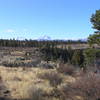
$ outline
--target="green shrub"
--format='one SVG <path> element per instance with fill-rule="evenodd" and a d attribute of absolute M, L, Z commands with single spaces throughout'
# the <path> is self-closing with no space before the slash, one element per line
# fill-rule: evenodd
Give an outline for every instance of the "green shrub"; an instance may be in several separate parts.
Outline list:
<path fill-rule="evenodd" d="M 97 56 L 99 59 L 100 55 L 100 50 L 96 49 L 86 49 L 85 51 L 84 49 L 84 54 L 85 62 L 86 66 L 91 66 L 92 64 L 92 67 L 95 63 Z"/>
<path fill-rule="evenodd" d="M 80 66 L 83 64 L 84 60 L 84 58 L 82 50 L 75 50 L 72 58 L 72 61 L 71 61 L 73 65 Z"/>

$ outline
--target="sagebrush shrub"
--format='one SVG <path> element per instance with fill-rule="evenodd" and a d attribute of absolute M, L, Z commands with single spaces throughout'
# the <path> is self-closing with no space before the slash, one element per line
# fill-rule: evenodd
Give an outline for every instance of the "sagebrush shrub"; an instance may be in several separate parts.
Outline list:
<path fill-rule="evenodd" d="M 63 79 L 59 73 L 53 71 L 51 72 L 47 72 L 39 75 L 39 78 L 48 80 L 51 86 L 56 87 L 62 83 Z"/>
<path fill-rule="evenodd" d="M 93 74 L 90 74 L 86 75 L 78 79 L 77 78 L 75 82 L 68 85 L 65 85 L 62 89 L 62 95 L 64 100 L 67 98 L 69 98 L 73 100 L 75 100 L 74 96 L 75 98 L 75 96 L 79 96 L 83 98 L 85 99 L 83 100 L 99 100 L 100 98 L 100 75 Z"/>
<path fill-rule="evenodd" d="M 57 69 L 58 72 L 69 75 L 73 75 L 75 70 L 74 66 L 70 64 L 60 64 L 58 68 Z"/>
<path fill-rule="evenodd" d="M 30 88 L 28 92 L 30 97 L 30 100 L 44 100 L 43 95 L 44 91 L 41 89 L 34 86 Z"/>

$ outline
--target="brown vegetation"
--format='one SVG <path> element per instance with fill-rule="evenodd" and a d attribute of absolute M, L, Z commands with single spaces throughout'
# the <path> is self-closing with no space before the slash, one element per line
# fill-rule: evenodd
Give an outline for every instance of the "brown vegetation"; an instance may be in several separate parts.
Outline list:
<path fill-rule="evenodd" d="M 38 56 L 40 52 L 39 51 L 34 49 L 35 48 L 27 48 L 24 50 L 25 49 L 15 48 L 17 49 L 12 48 L 10 49 L 7 48 L 3 51 L 4 50 L 0 49 L 0 62 L 1 66 L 0 67 L 0 76 L 3 78 L 0 78 L 3 82 L 4 87 L 6 87 L 6 91 L 2 92 L 5 94 L 3 95 L 10 93 L 10 95 L 9 95 L 11 99 L 16 99 L 20 100 L 24 99 L 33 100 L 66 100 L 66 98 L 69 100 L 99 100 L 100 96 L 99 97 L 100 91 L 99 93 L 100 88 L 99 83 L 100 85 L 100 75 L 97 71 L 94 75 L 93 73 L 95 73 L 91 71 L 92 74 L 88 74 L 90 73 L 90 70 L 87 71 L 87 73 L 83 71 L 83 67 L 82 69 L 79 67 L 72 65 L 70 61 L 68 59 L 69 63 L 63 64 L 61 60 L 59 65 L 58 63 L 59 60 L 55 62 L 51 61 L 49 61 L 47 62 L 42 60 L 40 56 Z M 5 67 L 1 65 L 5 65 L 7 67 Z M 75 55 L 74 60 L 76 57 Z M 0 92 L 1 94 L 1 90 Z"/>
<path fill-rule="evenodd" d="M 62 83 L 63 79 L 60 74 L 54 71 L 50 72 L 48 72 L 40 74 L 39 77 L 39 78 L 48 80 L 51 86 L 56 87 Z"/>
<path fill-rule="evenodd" d="M 58 72 L 68 75 L 73 75 L 75 71 L 75 67 L 73 65 L 69 64 L 63 64 L 61 63 L 57 69 Z"/>
<path fill-rule="evenodd" d="M 64 100 L 66 100 L 66 98 L 69 98 L 71 100 L 76 100 L 75 97 L 77 96 L 83 98 L 83 100 L 99 100 L 100 98 L 100 75 L 99 74 L 95 74 L 91 73 L 90 74 L 86 74 L 86 75 L 77 79 L 76 80 L 76 81 L 67 85 L 63 86 L 62 91 L 62 93 Z"/>

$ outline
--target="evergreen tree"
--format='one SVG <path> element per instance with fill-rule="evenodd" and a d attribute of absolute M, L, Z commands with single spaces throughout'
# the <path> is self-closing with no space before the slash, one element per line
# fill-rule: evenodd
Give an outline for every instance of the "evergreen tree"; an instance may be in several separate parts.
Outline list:
<path fill-rule="evenodd" d="M 100 47 L 100 10 L 96 10 L 95 14 L 92 14 L 91 19 L 91 23 L 93 24 L 93 28 L 97 30 L 94 34 L 89 36 L 88 41 L 88 42 L 90 45 L 91 46 L 93 44 L 98 44 Z"/>

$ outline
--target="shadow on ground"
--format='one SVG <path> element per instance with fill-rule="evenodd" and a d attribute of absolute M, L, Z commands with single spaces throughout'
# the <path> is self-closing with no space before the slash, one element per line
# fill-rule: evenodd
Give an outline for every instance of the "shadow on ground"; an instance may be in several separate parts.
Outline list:
<path fill-rule="evenodd" d="M 0 77 L 0 100 L 8 100 L 6 99 L 10 97 L 10 91 L 9 90 L 5 85 L 2 79 L 2 77 Z"/>

